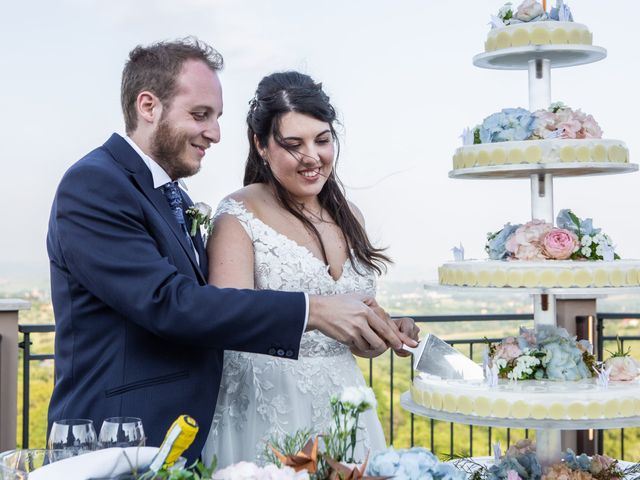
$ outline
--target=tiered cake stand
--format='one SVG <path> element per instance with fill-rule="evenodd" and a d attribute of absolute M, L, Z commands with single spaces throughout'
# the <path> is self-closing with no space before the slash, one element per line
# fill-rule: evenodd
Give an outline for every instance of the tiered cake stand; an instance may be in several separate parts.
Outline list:
<path fill-rule="evenodd" d="M 473 60 L 474 65 L 483 68 L 507 70 L 528 70 L 529 80 L 529 111 L 548 108 L 551 103 L 550 72 L 552 68 L 577 66 L 598 61 L 606 57 L 606 50 L 600 47 L 568 44 L 559 46 L 552 45 L 511 48 L 476 55 Z M 546 163 L 471 167 L 453 170 L 448 175 L 452 178 L 487 179 L 514 178 L 529 178 L 531 185 L 531 209 L 532 219 L 540 219 L 554 224 L 553 191 L 553 177 L 558 176 L 566 177 L 633 172 L 639 169 L 637 165 L 625 163 L 594 163 L 576 162 L 572 163 Z M 601 429 L 640 426 L 640 417 L 589 420 L 513 419 L 503 419 L 446 412 L 424 408 L 413 401 L 408 391 L 401 395 L 401 405 L 407 410 L 415 414 L 435 419 L 465 424 L 499 427 L 526 428 L 535 430 L 538 455 L 542 465 L 556 464 L 561 454 L 561 430 Z M 556 325 L 556 294 L 577 294 L 594 296 L 601 294 L 640 291 L 638 287 L 614 288 L 575 288 L 553 289 L 536 288 L 516 289 L 533 295 L 535 325 Z M 513 287 L 503 288 L 488 288 L 483 290 L 515 292 Z M 470 288 L 476 291 L 484 289 L 473 287 L 455 287 L 460 288 Z"/>

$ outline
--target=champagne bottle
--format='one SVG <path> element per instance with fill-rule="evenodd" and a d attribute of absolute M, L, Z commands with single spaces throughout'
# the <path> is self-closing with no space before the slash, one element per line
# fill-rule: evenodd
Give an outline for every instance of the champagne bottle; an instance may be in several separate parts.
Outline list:
<path fill-rule="evenodd" d="M 187 415 L 180 415 L 173 423 L 168 430 L 158 452 L 150 464 L 149 469 L 156 472 L 163 468 L 165 469 L 173 465 L 183 452 L 192 444 L 199 429 L 197 422 L 191 417 Z"/>

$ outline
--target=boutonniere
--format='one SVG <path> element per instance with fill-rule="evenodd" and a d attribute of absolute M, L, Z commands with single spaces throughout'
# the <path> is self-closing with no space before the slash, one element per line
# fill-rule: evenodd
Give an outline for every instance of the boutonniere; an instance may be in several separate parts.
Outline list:
<path fill-rule="evenodd" d="M 186 210 L 186 213 L 192 221 L 192 224 L 190 234 L 193 238 L 201 225 L 204 228 L 208 236 L 210 235 L 213 227 L 212 217 L 212 207 L 203 202 L 197 202 Z"/>

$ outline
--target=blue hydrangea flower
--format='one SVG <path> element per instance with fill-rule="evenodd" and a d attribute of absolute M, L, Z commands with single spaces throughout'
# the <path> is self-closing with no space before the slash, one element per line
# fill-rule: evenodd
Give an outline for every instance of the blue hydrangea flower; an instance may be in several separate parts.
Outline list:
<path fill-rule="evenodd" d="M 568 209 L 563 209 L 558 214 L 556 221 L 558 228 L 564 228 L 578 235 L 587 235 L 592 236 L 601 232 L 601 229 L 593 227 L 593 220 L 589 218 L 583 220 L 576 217 L 578 221 L 578 225 L 571 216 L 572 212 Z"/>
<path fill-rule="evenodd" d="M 565 454 L 563 455 L 563 459 L 567 464 L 568 467 L 574 470 L 590 471 L 591 465 L 591 459 L 584 453 L 579 456 L 578 457 L 572 449 L 567 449 Z"/>
<path fill-rule="evenodd" d="M 368 464 L 367 469 L 368 473 L 372 475 L 385 476 L 393 476 L 398 469 L 400 462 L 400 455 L 391 447 L 388 449 L 374 453 Z"/>
<path fill-rule="evenodd" d="M 507 108 L 491 115 L 485 119 L 480 127 L 480 138 L 482 143 L 491 143 L 509 141 L 521 141 L 530 138 L 535 127 L 535 118 L 533 114 L 526 109 L 518 108 Z"/>
<path fill-rule="evenodd" d="M 387 476 L 391 476 L 396 480 L 416 480 L 420 479 L 429 480 L 465 480 L 465 473 L 450 465 L 440 463 L 437 458 L 429 451 L 421 447 L 416 447 L 409 449 L 394 450 L 392 446 L 391 448 L 374 453 L 367 467 L 367 474 L 372 475 Z"/>
<path fill-rule="evenodd" d="M 485 248 L 489 255 L 490 259 L 495 260 L 502 260 L 509 257 L 509 253 L 506 249 L 505 243 L 511 235 L 521 226 L 520 224 L 514 225 L 507 223 L 500 231 L 493 236 L 490 235 Z"/>

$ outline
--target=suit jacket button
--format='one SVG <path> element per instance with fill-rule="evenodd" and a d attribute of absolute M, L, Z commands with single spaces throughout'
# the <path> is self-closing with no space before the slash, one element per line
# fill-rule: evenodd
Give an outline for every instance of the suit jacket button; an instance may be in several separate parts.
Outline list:
<path fill-rule="evenodd" d="M 289 350 L 286 351 L 286 357 L 292 357 L 294 352 L 292 352 L 294 351 L 289 349 Z"/>
<path fill-rule="evenodd" d="M 283 356 L 285 355 L 285 351 L 282 349 L 278 349 L 277 351 L 277 355 L 282 357 Z"/>
<path fill-rule="evenodd" d="M 276 354 L 276 350 L 275 348 L 271 348 L 268 350 L 268 354 L 270 355 L 274 355 Z"/>

